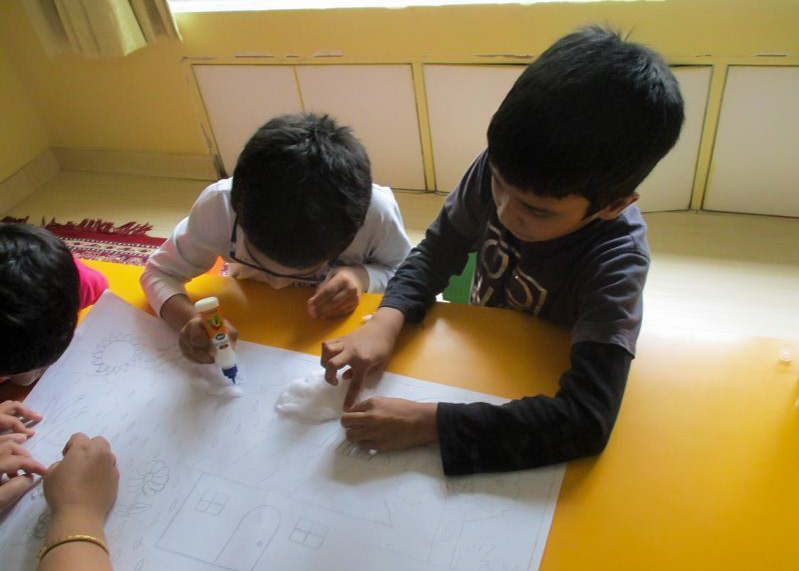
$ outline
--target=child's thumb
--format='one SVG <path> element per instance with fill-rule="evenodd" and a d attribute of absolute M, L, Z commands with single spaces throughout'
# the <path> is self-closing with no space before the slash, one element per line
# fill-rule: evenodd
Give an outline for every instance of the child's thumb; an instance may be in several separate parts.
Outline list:
<path fill-rule="evenodd" d="M 22 475 L 13 477 L 0 486 L 0 511 L 3 511 L 12 505 L 29 490 L 33 487 L 34 483 L 33 477 L 29 475 Z"/>

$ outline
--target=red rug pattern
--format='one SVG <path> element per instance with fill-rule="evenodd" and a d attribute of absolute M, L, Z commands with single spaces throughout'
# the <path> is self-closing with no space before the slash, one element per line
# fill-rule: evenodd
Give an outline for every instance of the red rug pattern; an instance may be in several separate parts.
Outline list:
<path fill-rule="evenodd" d="M 131 222 L 118 226 L 111 222 L 95 219 L 85 219 L 77 224 L 73 222 L 59 223 L 52 219 L 49 223 L 43 219 L 41 225 L 63 240 L 77 258 L 140 266 L 144 266 L 149 256 L 166 240 L 145 234 L 153 228 L 149 223 L 142 224 Z M 28 217 L 22 218 L 5 217 L 1 222 L 10 223 L 28 223 Z"/>

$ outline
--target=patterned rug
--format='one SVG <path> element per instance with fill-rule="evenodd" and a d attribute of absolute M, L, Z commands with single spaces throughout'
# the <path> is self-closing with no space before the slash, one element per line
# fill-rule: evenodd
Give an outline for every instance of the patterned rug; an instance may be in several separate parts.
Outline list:
<path fill-rule="evenodd" d="M 146 235 L 153 227 L 149 224 L 139 224 L 132 221 L 118 227 L 114 223 L 96 219 L 85 219 L 78 224 L 73 222 L 59 223 L 53 219 L 48 223 L 43 218 L 41 225 L 63 240 L 77 258 L 140 266 L 144 266 L 149 256 L 153 252 L 164 242 L 166 238 L 159 238 Z M 28 217 L 22 218 L 5 217 L 1 222 L 10 223 L 28 223 Z"/>

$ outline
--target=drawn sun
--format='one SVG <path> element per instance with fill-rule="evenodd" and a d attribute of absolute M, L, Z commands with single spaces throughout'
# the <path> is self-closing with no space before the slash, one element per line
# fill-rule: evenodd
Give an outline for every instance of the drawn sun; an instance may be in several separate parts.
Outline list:
<path fill-rule="evenodd" d="M 123 335 L 111 335 L 98 344 L 93 356 L 92 364 L 96 367 L 96 372 L 108 375 L 122 373 L 135 366 L 142 358 L 142 344 L 140 339 L 129 334 Z"/>

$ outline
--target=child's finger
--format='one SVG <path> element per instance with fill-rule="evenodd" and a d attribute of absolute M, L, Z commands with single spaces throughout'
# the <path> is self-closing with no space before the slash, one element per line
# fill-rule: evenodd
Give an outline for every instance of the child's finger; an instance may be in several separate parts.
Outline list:
<path fill-rule="evenodd" d="M 329 360 L 340 353 L 344 347 L 343 342 L 338 339 L 334 339 L 322 342 L 322 352 L 320 361 L 321 367 L 326 367 Z"/>
<path fill-rule="evenodd" d="M 87 444 L 90 440 L 87 435 L 83 433 L 78 432 L 73 434 L 65 445 L 64 449 L 62 451 L 62 456 L 66 456 L 69 451 L 74 445 L 79 444 Z"/>
<path fill-rule="evenodd" d="M 40 421 L 43 419 L 42 415 L 32 410 L 19 401 L 7 401 L 3 404 L 4 406 L 2 412 L 6 414 L 22 417 L 29 420 Z"/>
<path fill-rule="evenodd" d="M 342 346 L 341 350 L 335 355 L 328 359 L 325 365 L 325 381 L 334 386 L 338 385 L 337 371 L 349 364 L 352 357 L 352 349 L 345 346 Z"/>
<path fill-rule="evenodd" d="M 25 426 L 21 420 L 15 417 L 7 415 L 0 415 L 0 431 L 4 431 L 9 430 L 29 436 L 35 435 L 35 431 Z"/>
<path fill-rule="evenodd" d="M 193 346 L 181 337 L 180 344 L 181 351 L 186 358 L 193 362 L 201 364 L 209 364 L 214 362 L 213 358 L 207 350 L 200 349 Z"/>
<path fill-rule="evenodd" d="M 327 281 L 322 283 L 318 288 L 315 294 L 309 300 L 309 305 L 317 307 L 317 308 L 328 302 L 341 288 L 341 280 L 335 277 Z"/>
<path fill-rule="evenodd" d="M 329 298 L 325 304 L 325 306 L 329 307 L 338 305 L 345 301 L 351 297 L 357 297 L 357 292 L 353 289 L 345 287 L 337 291 Z"/>
<path fill-rule="evenodd" d="M 370 398 L 353 405 L 349 410 L 348 414 L 362 414 L 368 412 L 374 408 L 374 404 L 373 399 Z"/>
<path fill-rule="evenodd" d="M 0 444 L 0 456 L 7 455 L 14 455 L 31 457 L 31 453 L 26 449 L 18 444 L 12 441 L 8 441 Z"/>
<path fill-rule="evenodd" d="M 11 477 L 9 480 L 0 486 L 0 513 L 13 504 L 35 485 L 34 479 L 28 475 Z"/>
<path fill-rule="evenodd" d="M 231 342 L 231 343 L 235 344 L 238 340 L 239 337 L 239 333 L 236 327 L 231 324 L 226 318 L 225 321 L 225 325 L 228 331 L 228 336 Z"/>
<path fill-rule="evenodd" d="M 23 444 L 28 439 L 27 435 L 23 434 L 16 433 L 13 433 L 0 436 L 0 446 L 6 442 L 13 442 L 19 444 Z"/>
<path fill-rule="evenodd" d="M 195 326 L 190 326 L 187 331 L 188 342 L 192 347 L 206 349 L 210 348 L 211 342 L 204 328 L 199 323 Z"/>
<path fill-rule="evenodd" d="M 362 365 L 360 366 L 354 366 L 352 379 L 345 398 L 343 408 L 347 411 L 351 411 L 370 368 Z"/>
<path fill-rule="evenodd" d="M 334 318 L 343 316 L 353 312 L 358 307 L 358 299 L 346 299 L 341 302 L 325 308 L 320 316 L 324 318 Z"/>
<path fill-rule="evenodd" d="M 347 440 L 351 442 L 358 443 L 371 439 L 371 430 L 367 428 L 361 427 L 357 427 L 345 431 L 345 435 Z"/>
<path fill-rule="evenodd" d="M 357 292 L 345 290 L 338 293 L 325 304 L 316 309 L 320 317 L 335 317 L 343 315 L 352 311 L 358 306 L 359 298 Z"/>
<path fill-rule="evenodd" d="M 47 473 L 47 468 L 38 462 L 28 457 L 12 455 L 4 457 L 0 461 L 0 472 L 5 474 L 12 478 L 18 474 L 16 472 L 23 471 L 29 474 L 37 474 L 43 476 Z"/>
<path fill-rule="evenodd" d="M 345 412 L 341 418 L 341 424 L 343 428 L 348 428 L 363 427 L 367 419 L 367 415 L 363 412 Z"/>

